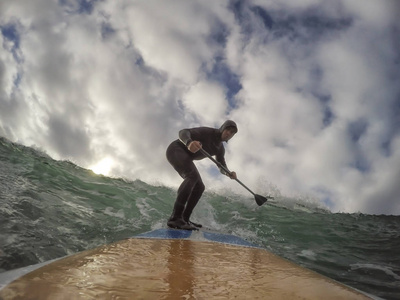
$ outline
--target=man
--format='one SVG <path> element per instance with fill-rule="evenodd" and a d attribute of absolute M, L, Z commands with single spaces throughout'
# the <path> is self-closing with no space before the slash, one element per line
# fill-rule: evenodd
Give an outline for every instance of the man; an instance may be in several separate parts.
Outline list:
<path fill-rule="evenodd" d="M 237 125 L 234 121 L 228 120 L 218 129 L 206 127 L 200 127 L 188 129 L 184 129 L 179 132 L 179 138 L 170 144 L 166 151 L 166 155 L 169 162 L 184 180 L 178 189 L 178 193 L 172 214 L 167 223 L 168 227 L 189 230 L 196 230 L 203 225 L 192 223 L 190 217 L 202 194 L 205 188 L 200 175 L 192 160 L 200 160 L 206 157 L 199 150 L 202 148 L 211 155 L 216 157 L 217 161 L 226 167 L 225 157 L 225 150 L 222 142 L 228 142 L 238 131 Z M 235 172 L 226 173 L 223 169 L 220 169 L 221 173 L 228 176 L 232 179 L 236 179 L 237 177 Z"/>

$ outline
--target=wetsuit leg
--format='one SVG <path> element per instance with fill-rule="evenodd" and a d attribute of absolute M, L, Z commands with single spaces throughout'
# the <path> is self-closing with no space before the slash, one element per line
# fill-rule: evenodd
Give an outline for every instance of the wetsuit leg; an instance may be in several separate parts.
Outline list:
<path fill-rule="evenodd" d="M 200 177 L 199 176 L 199 180 L 196 183 L 196 184 L 192 190 L 185 208 L 183 212 L 183 217 L 184 221 L 189 222 L 189 220 L 193 210 L 197 204 L 203 193 L 205 189 L 205 187 Z"/>
<path fill-rule="evenodd" d="M 178 189 L 178 193 L 172 214 L 169 221 L 174 221 L 180 219 L 182 220 L 184 216 L 188 219 L 201 196 L 204 190 L 204 186 L 199 173 L 190 155 L 182 146 L 179 141 L 175 141 L 167 148 L 167 159 L 184 180 Z"/>

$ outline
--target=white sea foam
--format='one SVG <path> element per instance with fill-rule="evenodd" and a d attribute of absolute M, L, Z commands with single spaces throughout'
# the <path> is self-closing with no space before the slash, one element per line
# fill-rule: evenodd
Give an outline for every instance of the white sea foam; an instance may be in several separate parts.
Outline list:
<path fill-rule="evenodd" d="M 377 270 L 381 271 L 397 280 L 400 280 L 400 276 L 394 272 L 393 272 L 392 268 L 386 266 L 382 266 L 373 264 L 368 264 L 356 263 L 358 264 L 354 264 L 350 265 L 351 269 L 351 270 L 364 269 Z"/>
<path fill-rule="evenodd" d="M 121 209 L 116 212 L 113 212 L 113 208 L 111 207 L 106 207 L 103 212 L 107 215 L 120 218 L 123 219 L 125 219 L 125 215 L 123 210 Z"/>
<path fill-rule="evenodd" d="M 307 249 L 306 250 L 302 250 L 298 256 L 304 257 L 311 260 L 315 261 L 316 259 L 316 253 L 311 250 Z"/>
<path fill-rule="evenodd" d="M 157 222 L 152 224 L 151 229 L 154 230 L 160 229 L 164 227 L 164 223 L 166 222 L 159 221 Z"/>
<path fill-rule="evenodd" d="M 240 212 L 236 211 L 232 211 L 231 213 L 232 215 L 232 219 L 237 220 L 252 221 L 253 221 L 257 218 L 246 218 L 241 215 Z"/>
<path fill-rule="evenodd" d="M 143 216 L 148 219 L 150 219 L 151 218 L 149 214 L 150 211 L 156 211 L 156 209 L 151 206 L 148 202 L 148 199 L 141 197 L 136 199 L 136 206 L 139 210 L 142 216 Z"/>

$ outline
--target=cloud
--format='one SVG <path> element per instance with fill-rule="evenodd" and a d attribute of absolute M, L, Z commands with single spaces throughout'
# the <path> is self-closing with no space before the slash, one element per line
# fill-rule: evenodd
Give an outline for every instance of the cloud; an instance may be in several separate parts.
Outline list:
<path fill-rule="evenodd" d="M 188 111 L 198 114 L 201 118 L 202 123 L 209 124 L 213 124 L 215 120 L 219 120 L 224 117 L 227 110 L 227 102 L 225 98 L 225 94 L 223 88 L 219 85 L 215 83 L 201 81 L 190 88 L 183 98 L 183 102 Z"/>
<path fill-rule="evenodd" d="M 59 1 L 37 0 L 34 4 L 29 1 L 0 1 L 0 135 L 27 145 L 35 145 L 58 159 L 69 159 L 85 167 L 101 165 L 113 175 L 176 186 L 181 180 L 165 159 L 165 149 L 182 128 L 201 125 L 219 127 L 227 118 L 238 122 L 239 133 L 227 146 L 226 159 L 230 168 L 259 193 L 267 193 L 274 185 L 285 195 L 310 195 L 334 211 L 400 214 L 398 178 L 400 110 L 399 38 L 400 26 L 395 15 L 397 1 L 260 1 L 85 1 Z M 211 162 L 202 161 L 198 163 L 207 186 L 214 188 L 224 185 L 241 190 L 228 180 L 214 173 Z"/>

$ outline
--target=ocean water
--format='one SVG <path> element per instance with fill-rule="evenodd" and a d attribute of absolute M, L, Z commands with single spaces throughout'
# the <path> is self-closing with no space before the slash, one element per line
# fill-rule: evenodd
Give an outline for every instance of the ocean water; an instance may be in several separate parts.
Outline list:
<path fill-rule="evenodd" d="M 176 191 L 167 187 L 150 185 L 138 180 L 134 181 L 97 175 L 68 161 L 56 161 L 40 151 L 10 142 L 0 137 L 0 272 L 6 271 L 64 256 L 165 226 L 175 199 Z M 252 196 L 246 197 L 222 191 L 218 193 L 208 191 L 204 194 L 193 215 L 193 220 L 202 223 L 219 232 L 236 235 L 261 246 L 278 255 L 343 283 L 384 299 L 400 299 L 400 216 L 332 213 L 318 208 L 301 199 L 291 199 L 280 196 L 275 199 L 275 203 L 258 207 Z"/>

